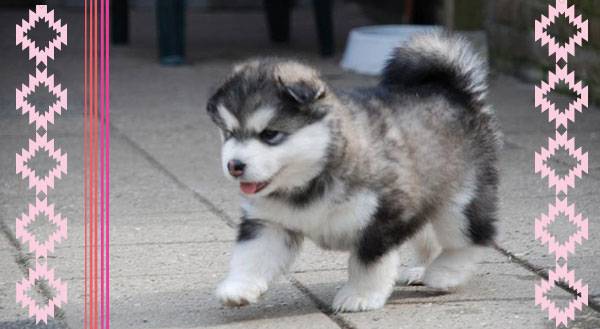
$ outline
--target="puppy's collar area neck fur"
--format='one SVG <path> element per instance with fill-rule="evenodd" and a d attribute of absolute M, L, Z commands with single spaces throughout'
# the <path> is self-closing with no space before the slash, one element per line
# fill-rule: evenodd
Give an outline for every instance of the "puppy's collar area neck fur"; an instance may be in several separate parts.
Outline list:
<path fill-rule="evenodd" d="M 318 176 L 312 179 L 306 184 L 300 187 L 296 187 L 290 190 L 284 191 L 275 191 L 266 196 L 266 197 L 285 201 L 296 207 L 304 207 L 325 194 L 329 190 L 333 183 L 334 179 L 325 167 Z"/>

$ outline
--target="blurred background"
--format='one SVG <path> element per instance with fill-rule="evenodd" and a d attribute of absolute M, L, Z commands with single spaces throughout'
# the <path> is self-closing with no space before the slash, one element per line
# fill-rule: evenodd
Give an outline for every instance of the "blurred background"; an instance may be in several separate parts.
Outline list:
<path fill-rule="evenodd" d="M 294 55 L 298 57 L 320 55 L 336 61 L 344 60 L 344 51 L 348 43 L 351 30 L 360 26 L 393 24 L 438 26 L 468 34 L 485 53 L 489 53 L 490 64 L 495 71 L 507 73 L 527 81 L 540 81 L 547 70 L 554 68 L 553 60 L 547 56 L 547 50 L 534 42 L 533 23 L 552 1 L 544 0 L 373 0 L 153 0 L 112 0 L 112 38 L 114 45 L 156 54 L 161 63 L 169 65 L 188 64 L 208 59 L 239 59 L 258 54 Z M 578 12 L 589 20 L 589 41 L 584 49 L 578 49 L 577 56 L 571 59 L 569 64 L 591 88 L 590 100 L 597 104 L 600 100 L 600 67 L 600 6 L 593 0 L 573 0 L 568 3 L 576 5 Z M 556 23 L 550 26 L 549 32 L 564 43 L 574 30 L 565 17 L 559 16 Z M 83 0 L 46 0 L 48 6 L 81 11 Z M 44 2 L 28 0 L 0 0 L 0 7 L 32 6 Z M 565 88 L 557 88 L 565 92 Z"/>

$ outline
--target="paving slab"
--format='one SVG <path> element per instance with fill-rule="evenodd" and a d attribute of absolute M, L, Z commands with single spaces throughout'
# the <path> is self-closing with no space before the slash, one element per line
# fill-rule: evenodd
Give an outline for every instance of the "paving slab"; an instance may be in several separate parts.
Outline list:
<path fill-rule="evenodd" d="M 337 326 L 324 315 L 315 311 L 313 303 L 286 282 L 278 282 L 272 286 L 273 292 L 266 295 L 258 304 L 239 309 L 233 309 L 222 307 L 215 299 L 212 293 L 217 280 L 203 275 L 180 277 L 173 275 L 159 280 L 151 277 L 143 276 L 136 280 L 136 285 L 129 285 L 125 287 L 115 287 L 112 292 L 116 296 L 113 304 L 114 312 L 112 316 L 113 321 L 119 324 L 119 328 L 274 328 L 306 328 L 307 324 L 316 328 L 337 328 Z"/>
<path fill-rule="evenodd" d="M 444 293 L 424 287 L 411 287 L 397 286 L 385 307 L 381 310 L 362 313 L 341 314 L 343 318 L 361 328 L 448 328 L 459 327 L 476 328 L 485 327 L 500 328 L 504 327 L 521 328 L 544 328 L 544 315 L 534 304 L 534 283 L 537 277 L 531 273 L 509 262 L 491 249 L 487 258 L 491 261 L 481 264 L 474 277 L 466 285 L 451 293 Z M 347 277 L 345 271 L 331 271 L 299 273 L 293 275 L 326 303 L 331 303 L 335 294 Z M 523 326 L 528 322 L 530 326 Z"/>
<path fill-rule="evenodd" d="M 224 277 L 229 257 L 230 243 L 209 242 L 204 244 L 190 243 L 120 246 L 111 246 L 111 319 L 113 327 L 124 328 L 195 328 L 216 327 L 228 325 L 232 327 L 273 328 L 283 323 L 292 328 L 302 327 L 307 321 L 314 322 L 318 328 L 333 328 L 334 324 L 324 315 L 316 310 L 311 301 L 283 279 L 273 284 L 269 293 L 258 303 L 248 308 L 238 309 L 224 308 L 214 297 L 214 290 L 218 281 Z M 82 291 L 82 277 L 70 279 L 73 290 Z M 78 312 L 69 312 L 69 322 L 75 326 L 80 320 Z M 60 250 L 66 259 L 73 259 L 78 250 Z M 72 308 L 82 307 L 76 298 L 73 302 Z"/>

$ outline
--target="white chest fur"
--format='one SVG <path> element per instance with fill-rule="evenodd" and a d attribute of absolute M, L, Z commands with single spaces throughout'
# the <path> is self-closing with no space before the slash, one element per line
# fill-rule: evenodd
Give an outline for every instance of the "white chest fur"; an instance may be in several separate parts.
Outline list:
<path fill-rule="evenodd" d="M 378 205 L 378 199 L 376 194 L 370 191 L 358 191 L 351 194 L 341 193 L 329 193 L 321 199 L 317 200 L 302 208 L 293 207 L 283 201 L 262 198 L 258 199 L 249 199 L 242 201 L 242 207 L 249 217 L 277 223 L 288 229 L 300 232 L 325 249 L 348 250 L 355 242 L 359 232 L 368 224 Z"/>

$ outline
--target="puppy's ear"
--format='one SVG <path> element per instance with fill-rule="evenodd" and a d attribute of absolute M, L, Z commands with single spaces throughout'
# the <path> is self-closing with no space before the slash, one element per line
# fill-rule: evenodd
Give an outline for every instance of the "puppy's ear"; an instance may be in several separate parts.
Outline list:
<path fill-rule="evenodd" d="M 218 113 L 217 104 L 213 97 L 213 98 L 209 99 L 206 106 L 206 110 L 210 118 L 216 125 L 220 127 L 224 125 L 224 123 L 222 119 L 219 115 Z"/>
<path fill-rule="evenodd" d="M 279 89 L 287 96 L 294 101 L 300 105 L 306 105 L 314 102 L 324 97 L 326 93 L 325 88 L 323 84 L 316 81 L 310 81 L 300 80 L 292 82 L 285 83 L 281 77 L 278 77 L 278 81 Z"/>
<path fill-rule="evenodd" d="M 320 77 L 317 71 L 306 65 L 293 61 L 287 61 L 278 63 L 274 72 L 279 88 L 281 92 L 299 105 L 307 105 L 316 101 L 326 96 L 327 89 L 324 81 Z"/>

